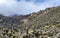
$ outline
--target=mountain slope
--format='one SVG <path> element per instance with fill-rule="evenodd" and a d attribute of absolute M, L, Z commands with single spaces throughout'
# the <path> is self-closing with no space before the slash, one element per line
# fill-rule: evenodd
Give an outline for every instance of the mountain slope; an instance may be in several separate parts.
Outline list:
<path fill-rule="evenodd" d="M 35 17 L 35 20 L 33 17 L 34 20 L 27 24 L 31 24 L 29 23 L 33 22 L 35 23 L 31 23 L 37 26 L 39 25 L 43 26 L 47 24 L 52 24 L 52 25 L 56 22 L 60 22 L 60 7 L 54 7 L 50 9 L 46 8 L 49 10 L 43 10 L 45 11 L 41 14 Z"/>
<path fill-rule="evenodd" d="M 57 6 L 57 7 L 46 8 L 45 10 L 41 10 L 36 13 L 35 12 L 28 15 L 19 15 L 19 16 L 14 15 L 16 16 L 8 17 L 8 16 L 3 16 L 3 15 L 0 15 L 0 31 L 1 31 L 1 34 L 0 34 L 1 36 L 0 37 L 4 36 L 5 38 L 7 37 L 5 35 L 7 35 L 10 38 L 10 37 L 13 37 L 14 38 L 14 37 L 19 37 L 19 38 L 60 38 L 59 34 L 60 35 L 60 6 Z M 2 31 L 4 31 L 2 32 Z M 2 26 L 2 27 L 1 27 Z M 6 32 L 6 33 L 5 33 Z M 2 35 L 1 34 L 2 34 Z"/>

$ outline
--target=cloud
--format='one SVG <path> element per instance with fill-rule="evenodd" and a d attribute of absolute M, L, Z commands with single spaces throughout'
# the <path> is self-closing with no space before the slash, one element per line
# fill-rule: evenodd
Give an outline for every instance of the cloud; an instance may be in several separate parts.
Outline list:
<path fill-rule="evenodd" d="M 40 0 L 42 1 L 37 0 L 39 1 L 33 0 L 19 0 L 21 1 L 17 0 L 0 0 L 0 14 L 8 15 L 19 14 L 25 14 L 23 15 L 28 14 L 34 12 L 36 12 L 40 10 L 42 10 L 48 7 L 59 6 L 60 4 L 60 0 L 42 0 L 44 1 Z"/>

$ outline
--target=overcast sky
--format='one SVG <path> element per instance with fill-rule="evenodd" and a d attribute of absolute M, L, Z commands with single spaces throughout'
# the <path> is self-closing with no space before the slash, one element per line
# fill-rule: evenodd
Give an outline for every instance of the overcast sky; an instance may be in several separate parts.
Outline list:
<path fill-rule="evenodd" d="M 40 11 L 38 10 L 44 9 L 48 7 L 59 6 L 60 4 L 60 0 L 0 0 L 0 14 L 8 15 L 19 14 L 24 14 L 25 15 L 30 13 Z"/>

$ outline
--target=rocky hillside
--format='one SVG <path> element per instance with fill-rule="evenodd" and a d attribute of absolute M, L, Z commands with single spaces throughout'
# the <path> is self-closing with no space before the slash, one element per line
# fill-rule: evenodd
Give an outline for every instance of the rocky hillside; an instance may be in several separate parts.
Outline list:
<path fill-rule="evenodd" d="M 19 15 L 9 16 L 5 16 L 0 14 L 0 29 L 1 33 L 0 31 L 0 37 L 3 38 L 60 38 L 60 29 L 59 31 L 60 27 L 60 6 L 56 6 L 58 7 L 52 7 L 44 9 L 46 10 L 41 10 L 36 13 L 35 12 L 28 15 Z"/>

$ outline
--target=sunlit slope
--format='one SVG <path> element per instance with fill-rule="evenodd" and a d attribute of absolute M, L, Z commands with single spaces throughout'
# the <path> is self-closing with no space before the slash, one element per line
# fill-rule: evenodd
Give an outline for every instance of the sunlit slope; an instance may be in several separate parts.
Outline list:
<path fill-rule="evenodd" d="M 31 19 L 34 19 L 29 21 L 26 23 L 26 27 L 27 26 L 31 28 L 38 28 L 42 27 L 46 25 L 50 25 L 50 26 L 52 25 L 56 25 L 60 23 L 60 7 L 59 6 L 57 7 L 48 8 L 44 10 L 43 9 L 43 13 L 38 15 L 34 18 Z M 38 13 L 40 13 L 39 11 Z"/>

